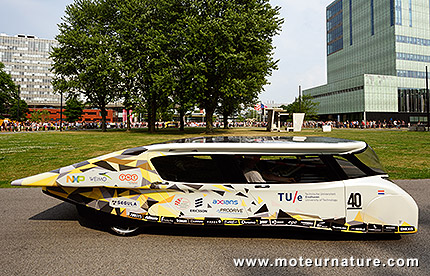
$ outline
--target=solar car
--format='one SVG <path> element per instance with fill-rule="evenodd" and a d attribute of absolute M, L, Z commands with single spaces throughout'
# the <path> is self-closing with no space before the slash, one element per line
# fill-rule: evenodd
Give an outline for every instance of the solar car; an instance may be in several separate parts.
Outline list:
<path fill-rule="evenodd" d="M 235 227 L 268 227 L 279 226 L 318 229 L 325 231 L 360 233 L 408 234 L 418 232 L 418 207 L 413 198 L 396 184 L 389 180 L 372 148 L 364 142 L 333 138 L 288 136 L 266 137 L 218 137 L 189 138 L 118 151 L 45 173 L 13 181 L 12 186 L 40 186 L 47 195 L 75 204 L 81 213 L 91 210 L 96 214 L 105 214 L 104 219 L 114 233 L 121 235 L 131 235 L 147 223 L 163 223 L 167 224 Z"/>

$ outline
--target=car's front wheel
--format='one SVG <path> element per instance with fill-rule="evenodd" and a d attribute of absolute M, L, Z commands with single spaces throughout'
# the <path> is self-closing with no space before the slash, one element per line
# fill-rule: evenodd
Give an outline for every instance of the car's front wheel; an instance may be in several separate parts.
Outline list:
<path fill-rule="evenodd" d="M 137 234 L 140 228 L 139 226 L 127 225 L 112 225 L 110 228 L 111 231 L 115 234 L 122 236 L 129 236 Z"/>

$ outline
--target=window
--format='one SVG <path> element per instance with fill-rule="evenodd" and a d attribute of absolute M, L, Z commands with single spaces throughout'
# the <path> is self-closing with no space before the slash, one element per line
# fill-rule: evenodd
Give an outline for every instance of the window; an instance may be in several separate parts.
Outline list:
<path fill-rule="evenodd" d="M 350 45 L 354 44 L 353 43 L 352 36 L 352 0 L 350 0 L 349 3 L 349 21 L 350 29 L 349 27 L 350 31 Z"/>
<path fill-rule="evenodd" d="M 371 0 L 370 4 L 371 6 L 371 35 L 374 35 L 374 0 Z"/>
<path fill-rule="evenodd" d="M 326 155 L 319 156 L 299 155 L 264 156 L 256 155 L 187 155 L 160 156 L 151 159 L 152 163 L 162 179 L 166 181 L 171 181 L 189 183 L 236 183 L 240 184 L 251 183 L 279 183 L 283 184 L 294 183 L 313 183 L 335 181 L 352 178 L 362 177 L 376 173 L 362 163 L 365 162 L 351 154 L 337 157 Z"/>
<path fill-rule="evenodd" d="M 402 25 L 402 4 L 401 0 L 396 0 L 395 14 L 396 20 L 396 25 Z"/>

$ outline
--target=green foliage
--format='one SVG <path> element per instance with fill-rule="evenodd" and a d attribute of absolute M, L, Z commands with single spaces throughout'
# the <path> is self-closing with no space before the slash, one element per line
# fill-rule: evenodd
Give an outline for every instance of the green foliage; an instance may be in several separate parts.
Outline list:
<path fill-rule="evenodd" d="M 76 96 L 71 96 L 66 102 L 66 104 L 64 114 L 66 117 L 66 121 L 69 122 L 75 122 L 81 119 L 82 114 L 85 104 L 78 100 Z"/>
<path fill-rule="evenodd" d="M 10 75 L 3 71 L 4 65 L 4 64 L 0 62 L 0 118 L 3 118 L 2 114 L 3 115 L 4 115 L 8 113 L 10 108 L 17 100 L 17 88 L 12 80 Z"/>
<path fill-rule="evenodd" d="M 235 111 L 243 104 L 252 104 L 267 82 L 266 78 L 276 67 L 276 62 L 272 57 L 273 52 L 272 39 L 279 31 L 283 20 L 278 18 L 279 14 L 279 8 L 272 8 L 268 0 L 257 1 L 229 0 L 196 0 L 192 2 L 190 16 L 187 17 L 187 24 L 189 31 L 187 38 L 189 45 L 187 60 L 194 74 L 195 84 L 195 98 L 200 107 L 205 108 L 208 133 L 212 128 L 212 116 L 216 109 L 220 110 L 226 118 Z"/>
<path fill-rule="evenodd" d="M 47 122 L 50 120 L 50 116 L 49 111 L 45 110 L 34 110 L 30 115 L 30 120 L 34 122 L 43 122 L 41 123 Z"/>
<path fill-rule="evenodd" d="M 60 33 L 57 37 L 60 46 L 53 51 L 55 79 L 54 84 L 57 90 L 70 93 L 84 93 L 88 101 L 102 110 L 102 115 L 107 104 L 121 97 L 126 107 L 146 111 L 150 132 L 154 131 L 158 113 L 162 113 L 172 105 L 179 111 L 181 118 L 196 105 L 205 109 L 208 131 L 212 130 L 213 113 L 217 110 L 227 117 L 240 108 L 253 103 L 267 82 L 266 78 L 276 67 L 277 62 L 273 60 L 272 38 L 279 32 L 283 20 L 279 18 L 279 8 L 272 8 L 268 0 L 121 0 L 77 0 L 67 7 L 64 22 L 59 25 Z"/>
<path fill-rule="evenodd" d="M 319 103 L 313 101 L 313 97 L 308 95 L 304 95 L 300 98 L 302 99 L 297 98 L 296 97 L 294 102 L 286 106 L 281 106 L 286 112 L 291 113 L 306 113 L 305 118 L 307 120 L 315 119 L 317 116 L 318 107 Z"/>
<path fill-rule="evenodd" d="M 26 119 L 27 113 L 29 113 L 29 111 L 27 103 L 23 100 L 19 99 L 20 100 L 14 100 L 12 105 L 10 108 L 9 113 L 12 119 L 19 121 L 25 121 Z M 19 102 L 19 106 L 18 108 L 18 104 Z"/>
<path fill-rule="evenodd" d="M 54 48 L 51 55 L 54 61 L 53 70 L 55 77 L 53 83 L 56 90 L 71 94 L 78 93 L 83 93 L 89 102 L 93 105 L 101 109 L 102 121 L 102 129 L 106 132 L 106 106 L 119 98 L 121 78 L 120 66 L 114 45 L 115 39 L 115 32 L 111 27 L 111 21 L 114 20 L 117 12 L 113 8 L 107 1 L 99 0 L 76 0 L 74 3 L 66 7 L 66 14 L 63 18 L 64 22 L 59 24 L 59 29 L 60 33 L 56 38 L 59 44 L 58 48 Z"/>

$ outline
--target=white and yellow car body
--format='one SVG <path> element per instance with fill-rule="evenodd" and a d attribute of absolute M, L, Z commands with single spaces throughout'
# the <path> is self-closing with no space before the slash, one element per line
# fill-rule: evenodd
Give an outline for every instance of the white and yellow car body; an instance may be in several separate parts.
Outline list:
<path fill-rule="evenodd" d="M 203 137 L 180 140 L 119 151 L 45 173 L 13 181 L 12 186 L 41 186 L 46 194 L 77 205 L 124 218 L 130 223 L 125 227 L 113 224 L 113 229 L 120 234 L 128 234 L 137 229 L 138 221 L 174 224 L 238 226 L 287 226 L 356 233 L 376 233 L 405 234 L 418 232 L 418 208 L 413 198 L 398 186 L 389 180 L 373 150 L 364 142 L 322 137 Z M 246 178 L 244 172 L 244 160 L 256 157 L 255 170 L 262 174 L 263 181 L 253 183 Z M 270 174 L 275 175 L 277 180 L 266 176 Z"/>

